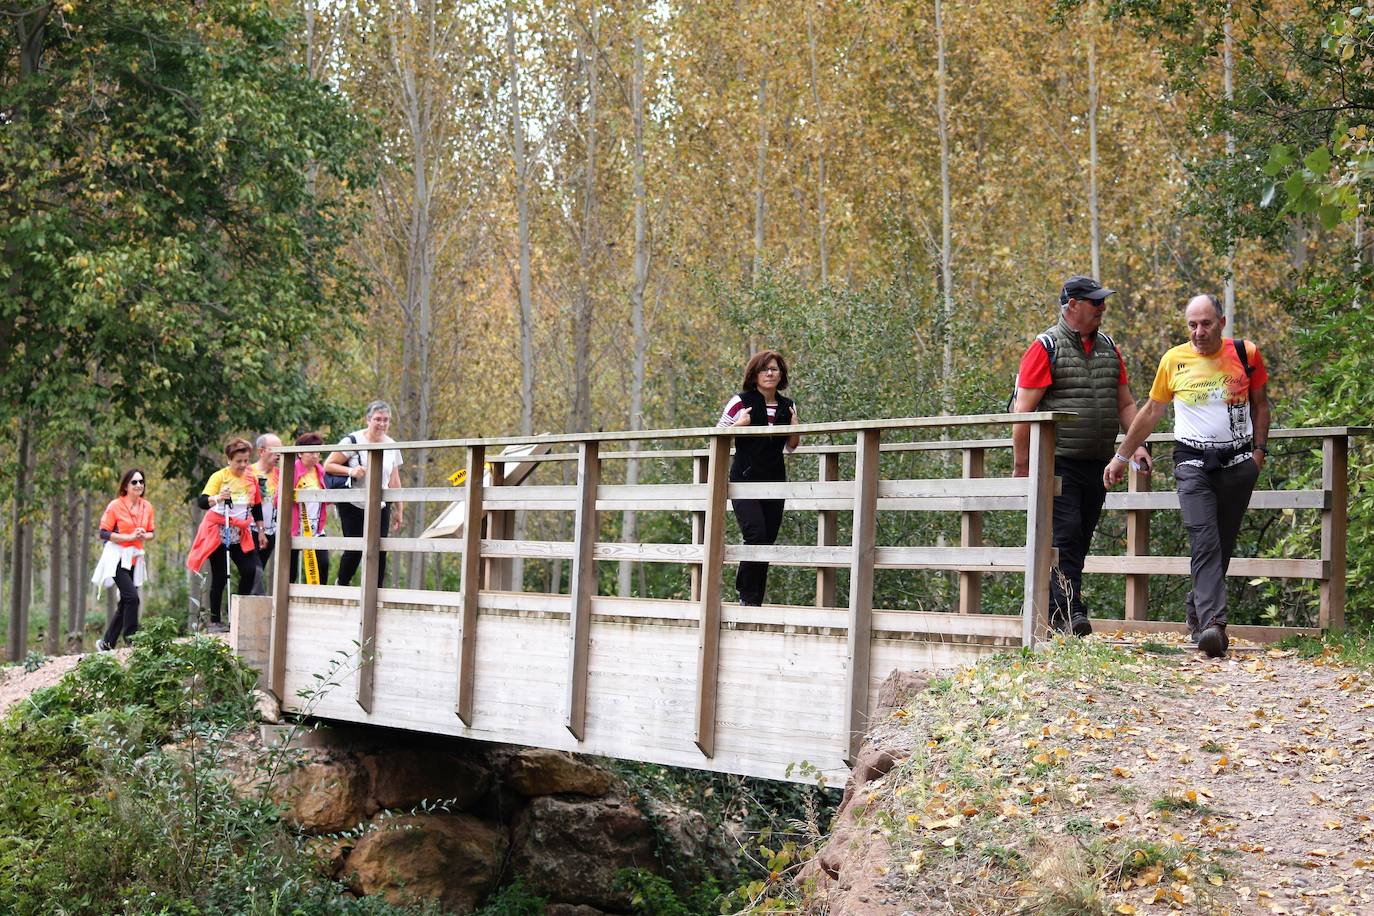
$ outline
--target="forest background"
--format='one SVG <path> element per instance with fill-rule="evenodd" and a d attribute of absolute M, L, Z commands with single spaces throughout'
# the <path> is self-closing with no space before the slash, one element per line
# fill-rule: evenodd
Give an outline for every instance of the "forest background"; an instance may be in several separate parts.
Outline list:
<path fill-rule="evenodd" d="M 377 396 L 392 402 L 397 439 L 712 425 L 752 349 L 776 346 L 791 360 L 794 394 L 807 421 L 1002 411 L 1017 360 L 1032 336 L 1053 322 L 1062 278 L 1088 272 L 1115 289 L 1104 325 L 1121 346 L 1137 398 L 1146 395 L 1160 353 L 1184 338 L 1180 308 L 1199 290 L 1225 299 L 1235 333 L 1258 341 L 1270 369 L 1275 426 L 1366 424 L 1374 381 L 1363 192 L 1371 176 L 1368 127 L 1374 107 L 1374 26 L 1365 8 L 1316 1 L 814 0 L 743 2 L 314 2 L 83 0 L 0 3 L 0 179 L 5 237 L 0 262 L 0 496 L 5 502 L 0 573 L 12 659 L 22 659 L 32 634 L 52 653 L 93 627 L 86 618 L 95 523 L 124 466 L 146 467 L 159 516 L 152 607 L 183 615 L 201 587 L 180 568 L 197 516 L 188 498 L 220 464 L 225 436 L 322 430 L 330 442 L 361 424 L 361 407 Z M 1356 619 L 1370 612 L 1374 459 L 1366 442 L 1351 453 L 1350 609 Z M 1299 586 L 1257 580 L 1244 585 L 1239 619 L 1308 623 L 1312 594 Z M 1317 519 L 1300 512 L 1248 527 L 1241 553 L 1311 555 Z M 879 601 L 896 607 L 948 608 L 949 580 L 935 574 L 879 576 Z M 680 596 L 687 576 L 674 568 L 606 566 L 602 590 Z M 668 539 L 686 519 L 604 517 L 605 538 Z M 886 542 L 932 543 L 958 529 L 956 520 L 887 523 Z M 1315 473 L 1310 454 L 1296 449 L 1268 465 L 1271 487 L 1300 486 Z M 404 483 L 436 486 L 461 463 L 458 455 L 414 455 Z M 393 582 L 445 584 L 457 571 L 420 557 L 392 565 Z M 811 603 L 809 576 L 778 574 L 769 600 Z M 1184 583 L 1155 581 L 1153 613 L 1177 618 Z M 624 473 L 645 481 L 683 474 L 672 462 L 642 461 Z M 559 588 L 564 570 L 526 566 L 527 583 Z M 1119 584 L 1101 581 L 1098 614 L 1119 613 Z M 1097 549 L 1119 552 L 1121 522 L 1106 519 Z M 1016 587 L 985 593 L 992 609 L 1015 611 Z M 555 540 L 568 520 L 550 516 L 528 524 Z M 815 531 L 796 519 L 782 537 L 804 543 Z"/>

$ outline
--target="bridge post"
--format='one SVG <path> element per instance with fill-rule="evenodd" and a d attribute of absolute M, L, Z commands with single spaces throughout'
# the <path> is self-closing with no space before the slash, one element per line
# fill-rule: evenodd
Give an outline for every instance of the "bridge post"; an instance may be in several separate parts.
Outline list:
<path fill-rule="evenodd" d="M 723 569 L 724 538 L 730 453 L 732 438 L 723 434 L 709 438 L 707 465 L 707 497 L 703 536 L 703 558 L 700 574 L 700 597 L 698 631 L 698 669 L 695 743 L 707 758 L 714 757 Z"/>
<path fill-rule="evenodd" d="M 1051 568 L 1053 499 L 1055 490 L 1054 457 L 1056 432 L 1052 420 L 1031 423 L 1026 524 L 1026 566 L 1024 580 L 1023 623 L 1023 646 L 1033 647 L 1038 636 L 1048 632 L 1049 577 L 1052 573 Z"/>
<path fill-rule="evenodd" d="M 836 572 L 834 568 L 826 567 L 818 567 L 816 571 L 817 581 L 815 607 L 830 608 L 835 607 L 836 582 Z M 817 546 L 833 546 L 837 545 L 838 529 L 838 510 L 817 510 Z M 819 482 L 839 481 L 839 454 L 826 452 L 819 455 Z"/>
<path fill-rule="evenodd" d="M 594 440 L 579 443 L 578 488 L 574 527 L 574 547 L 570 583 L 568 712 L 566 727 L 579 742 L 584 739 L 592 598 L 597 594 L 597 579 L 594 552 L 598 530 L 596 500 L 600 477 L 599 443 Z"/>
<path fill-rule="evenodd" d="M 706 513 L 702 512 L 691 512 L 692 544 L 704 544 L 705 521 Z M 708 458 L 698 456 L 693 458 L 693 482 L 697 484 L 703 484 L 708 482 Z M 701 600 L 701 567 L 693 566 L 690 571 L 690 600 L 695 601 Z"/>
<path fill-rule="evenodd" d="M 360 608 L 359 644 L 360 658 L 357 674 L 356 700 L 359 706 L 370 713 L 372 709 L 376 627 L 380 581 L 381 533 L 381 493 L 383 486 L 384 450 L 372 450 L 367 453 L 366 491 Z"/>
<path fill-rule="evenodd" d="M 879 430 L 862 430 L 857 437 L 847 653 L 848 693 L 845 711 L 846 761 L 852 765 L 856 759 L 868 724 L 872 636 L 872 613 L 876 547 L 876 519 L 880 448 Z"/>
<path fill-rule="evenodd" d="M 513 582 L 512 569 L 514 561 L 508 558 L 488 558 L 483 561 L 483 572 L 482 587 L 492 590 L 511 591 Z M 514 513 L 508 510 L 495 510 L 484 515 L 487 524 L 486 537 L 495 540 L 505 540 L 513 537 Z M 505 485 L 506 466 L 504 462 L 496 461 L 491 464 L 491 488 Z M 467 474 L 474 473 L 470 467 Z"/>
<path fill-rule="evenodd" d="M 981 609 L 982 573 L 964 570 L 959 572 L 959 597 L 958 612 L 962 614 L 978 613 Z M 983 513 L 976 511 L 961 512 L 961 548 L 983 546 Z M 985 447 L 962 449 L 962 467 L 964 479 L 981 478 L 985 475 Z"/>
<path fill-rule="evenodd" d="M 282 455 L 279 487 L 278 530 L 275 559 L 276 568 L 270 638 L 268 673 L 268 687 L 279 700 L 284 696 L 287 630 L 289 607 L 292 537 L 292 519 L 295 502 L 295 454 Z"/>
<path fill-rule="evenodd" d="M 1127 512 L 1126 556 L 1149 556 L 1150 521 L 1152 513 L 1151 509 L 1134 509 Z M 1133 621 L 1146 620 L 1148 616 L 1148 595 L 1149 575 L 1141 573 L 1132 573 L 1126 575 L 1125 604 L 1125 619 Z M 1144 471 L 1131 470 L 1129 474 L 1128 493 L 1149 492 L 1152 487 L 1151 476 Z"/>
<path fill-rule="evenodd" d="M 1345 625 L 1346 571 L 1347 565 L 1348 435 L 1344 431 L 1339 435 L 1328 435 L 1323 438 L 1323 488 L 1328 496 L 1327 508 L 1322 511 L 1321 542 L 1321 558 L 1328 566 L 1327 577 L 1321 580 L 1319 604 L 1319 626 L 1323 629 L 1343 630 Z"/>
<path fill-rule="evenodd" d="M 471 727 L 473 723 L 474 705 L 477 619 L 482 567 L 481 544 L 484 493 L 483 482 L 483 467 L 485 459 L 485 445 L 478 444 L 468 447 L 466 474 L 464 484 L 465 512 L 460 582 L 461 593 L 457 683 L 457 698 L 455 712 L 464 724 Z M 501 465 L 493 464 L 494 469 Z"/>

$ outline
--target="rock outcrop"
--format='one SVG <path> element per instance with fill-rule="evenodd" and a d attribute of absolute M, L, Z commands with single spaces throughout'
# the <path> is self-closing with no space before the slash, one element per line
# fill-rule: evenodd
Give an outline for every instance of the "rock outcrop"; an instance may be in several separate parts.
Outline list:
<path fill-rule="evenodd" d="M 460 913 L 473 909 L 494 887 L 509 843 L 503 830 L 466 814 L 424 814 L 388 819 L 374 826 L 360 839 L 344 861 L 344 872 L 356 892 L 366 895 L 379 894 L 393 904 L 418 904 L 428 901 L 437 902 L 443 909 Z"/>
<path fill-rule="evenodd" d="M 579 916 L 625 913 L 631 908 L 627 894 L 614 890 L 616 872 L 627 867 L 657 870 L 655 822 L 661 823 L 668 844 L 678 837 L 690 849 L 706 849 L 705 821 L 691 811 L 658 811 L 653 822 L 608 771 L 568 753 L 354 729 L 302 733 L 270 729 L 269 744 L 291 739 L 290 765 L 280 766 L 268 790 L 294 825 L 309 835 L 325 869 L 363 895 L 378 894 L 397 904 L 433 901 L 454 914 L 470 912 L 499 885 L 519 874 L 530 889 L 550 901 L 549 913 Z M 264 775 L 258 751 L 246 736 L 232 763 L 242 792 L 259 791 Z"/>

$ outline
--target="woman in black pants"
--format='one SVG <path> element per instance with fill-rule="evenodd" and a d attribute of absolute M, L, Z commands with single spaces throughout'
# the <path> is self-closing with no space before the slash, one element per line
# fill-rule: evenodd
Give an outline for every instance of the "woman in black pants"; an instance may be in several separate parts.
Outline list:
<path fill-rule="evenodd" d="M 223 595 L 229 579 L 228 562 L 231 557 L 239 575 L 237 595 L 251 595 L 262 570 L 258 551 L 265 547 L 261 494 L 255 477 L 249 470 L 252 452 L 251 446 L 245 439 L 236 437 L 227 441 L 224 449 L 228 462 L 227 466 L 215 472 L 198 498 L 198 505 L 205 510 L 213 509 L 226 538 L 221 547 L 210 554 L 211 581 L 210 600 L 210 631 L 223 631 Z"/>
<path fill-rule="evenodd" d="M 391 420 L 391 407 L 384 401 L 375 401 L 368 405 L 365 416 L 366 426 L 346 436 L 324 462 L 324 473 L 350 477 L 350 489 L 361 491 L 355 500 L 336 504 L 343 537 L 362 537 L 364 532 L 364 497 L 368 464 L 365 453 L 349 447 L 361 443 L 377 444 L 395 442 L 388 434 Z M 387 448 L 382 455 L 382 487 L 387 488 L 400 488 L 399 468 L 403 463 L 401 451 Z M 362 557 L 361 550 L 345 550 L 339 564 L 337 585 L 350 586 Z M 398 532 L 403 524 L 403 505 L 382 502 L 380 531 L 384 537 L 389 531 Z M 385 583 L 386 556 L 383 552 L 379 558 L 379 583 Z"/>
<path fill-rule="evenodd" d="M 736 427 L 795 424 L 799 422 L 795 403 L 778 393 L 788 387 L 788 372 L 785 360 L 778 351 L 764 350 L 752 356 L 745 368 L 742 390 L 727 403 L 718 422 L 717 427 Z M 787 480 L 783 453 L 796 449 L 800 436 L 737 437 L 729 477 L 730 482 L 774 482 Z M 784 499 L 735 499 L 732 503 L 745 545 L 770 545 L 776 542 L 783 515 Z M 739 564 L 736 581 L 740 605 L 759 606 L 763 603 L 768 571 L 767 562 L 746 561 Z"/>
<path fill-rule="evenodd" d="M 139 587 L 145 580 L 147 568 L 143 545 L 154 537 L 154 509 L 146 498 L 146 475 L 140 468 L 131 468 L 122 474 L 117 497 L 108 504 L 99 522 L 99 537 L 105 544 L 95 579 L 97 586 L 115 585 L 119 594 L 117 609 L 109 621 L 103 637 L 97 640 L 96 647 L 99 651 L 115 649 L 121 636 L 129 643 L 138 629 L 140 604 Z"/>

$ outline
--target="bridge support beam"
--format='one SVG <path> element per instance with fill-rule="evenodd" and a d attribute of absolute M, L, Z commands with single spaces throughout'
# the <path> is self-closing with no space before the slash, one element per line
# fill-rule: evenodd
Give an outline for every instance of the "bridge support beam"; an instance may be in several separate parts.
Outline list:
<path fill-rule="evenodd" d="M 579 443 L 577 494 L 574 527 L 574 550 L 570 581 L 569 660 L 567 728 L 578 741 L 584 740 L 592 599 L 598 590 L 594 550 L 598 531 L 596 501 L 600 477 L 599 443 L 595 441 Z"/>
<path fill-rule="evenodd" d="M 1030 439 L 1026 526 L 1026 569 L 1024 579 L 1022 646 L 1032 647 L 1037 639 L 1049 632 L 1049 576 L 1054 574 L 1051 568 L 1053 497 L 1056 489 L 1054 471 L 1055 431 L 1053 421 L 1032 422 Z"/>
<path fill-rule="evenodd" d="M 868 703 L 871 662 L 874 567 L 876 555 L 876 522 L 880 435 L 879 430 L 865 430 L 858 433 L 855 470 L 852 553 L 847 651 L 848 695 L 845 710 L 844 731 L 847 737 L 846 762 L 853 766 L 868 725 L 869 707 Z"/>
<path fill-rule="evenodd" d="M 1150 509 L 1140 509 L 1127 511 L 1126 556 L 1149 556 Z M 1148 594 L 1149 574 L 1127 574 L 1125 593 L 1125 619 L 1131 621 L 1142 621 L 1148 619 Z M 1132 493 L 1151 491 L 1151 476 L 1144 471 L 1131 470 L 1129 474 L 1128 491 Z"/>
<path fill-rule="evenodd" d="M 1327 577 L 1321 581 L 1319 597 L 1319 626 L 1324 629 L 1345 629 L 1347 550 L 1348 454 L 1349 439 L 1347 435 L 1327 436 L 1323 439 L 1323 487 L 1330 495 L 1329 508 L 1322 512 L 1321 541 L 1321 559 L 1330 565 Z"/>
<path fill-rule="evenodd" d="M 367 451 L 367 483 L 365 509 L 359 632 L 358 641 L 360 654 L 356 697 L 358 705 L 370 713 L 372 709 L 376 648 L 375 644 L 380 582 L 382 487 L 383 489 L 384 450 Z"/>
<path fill-rule="evenodd" d="M 271 620 L 268 672 L 268 687 L 279 700 L 283 698 L 286 661 L 286 644 L 288 628 L 293 517 L 295 501 L 295 455 L 285 455 L 280 462 L 278 530 L 275 558 L 276 569 Z"/>
<path fill-rule="evenodd" d="M 976 613 L 981 609 L 982 587 L 982 573 L 966 570 L 959 573 L 958 612 L 962 614 Z M 983 513 L 978 511 L 966 511 L 961 514 L 961 548 L 978 547 L 983 545 Z M 985 473 L 986 448 L 964 448 L 962 452 L 963 479 L 983 478 Z"/>
<path fill-rule="evenodd" d="M 708 759 L 714 756 L 717 700 L 724 542 L 731 437 L 722 435 L 710 438 L 707 459 L 707 497 L 703 538 L 703 559 L 700 575 L 700 598 L 698 632 L 698 669 L 695 744 Z"/>
<path fill-rule="evenodd" d="M 836 569 L 829 567 L 818 567 L 815 606 L 823 608 L 835 607 L 836 589 Z M 838 542 L 838 510 L 819 510 L 817 514 L 817 546 L 835 546 Z M 839 455 L 835 453 L 825 453 L 818 456 L 819 464 L 818 481 L 823 482 L 839 481 Z"/>
<path fill-rule="evenodd" d="M 485 448 L 482 444 L 468 447 L 466 474 L 464 485 L 465 511 L 460 589 L 461 597 L 458 660 L 456 713 L 465 726 L 473 725 L 478 604 L 482 570 L 481 545 L 481 526 L 483 515 L 483 471 L 485 459 Z"/>

